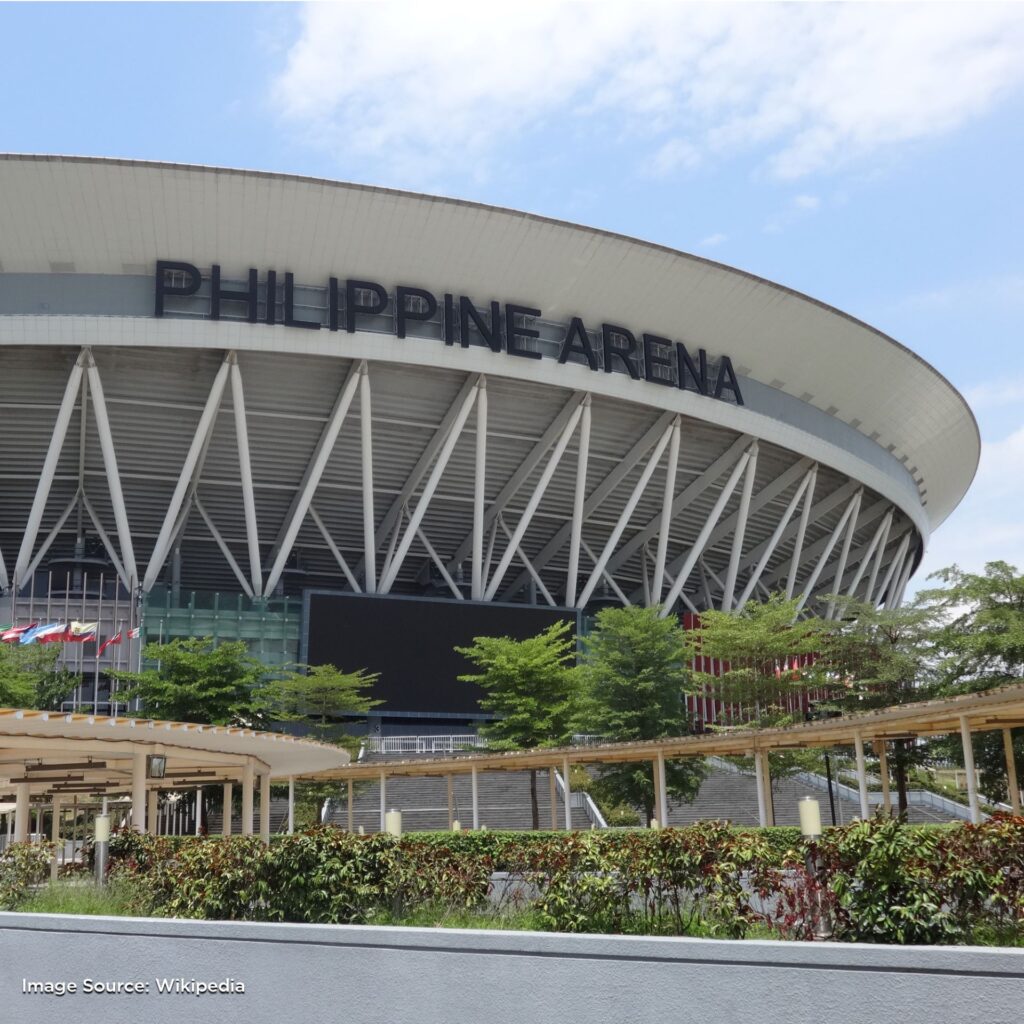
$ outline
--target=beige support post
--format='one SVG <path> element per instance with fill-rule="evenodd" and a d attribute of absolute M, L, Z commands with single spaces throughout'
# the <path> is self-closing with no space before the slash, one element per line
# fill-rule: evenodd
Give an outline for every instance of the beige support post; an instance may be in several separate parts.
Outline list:
<path fill-rule="evenodd" d="M 660 828 L 662 820 L 660 800 L 661 792 L 658 775 L 658 759 L 657 756 L 651 760 L 654 794 L 653 819 L 646 824 L 652 826 L 655 821 Z"/>
<path fill-rule="evenodd" d="M 158 831 L 157 825 L 158 801 L 159 791 L 155 788 L 151 788 L 147 794 L 147 819 L 146 823 L 148 835 L 157 835 Z"/>
<path fill-rule="evenodd" d="M 558 829 L 557 797 L 556 780 L 555 776 L 556 768 L 553 763 L 548 769 L 549 781 L 549 792 L 551 823 L 551 827 L 553 831 Z"/>
<path fill-rule="evenodd" d="M 879 739 L 874 742 L 875 752 L 879 759 L 879 769 L 882 791 L 882 806 L 886 816 L 892 816 L 892 806 L 890 788 L 890 779 L 885 739 Z"/>
<path fill-rule="evenodd" d="M 132 799 L 131 822 L 133 830 L 140 833 L 145 833 L 146 797 L 146 773 L 147 761 L 146 752 L 137 752 L 133 753 L 132 772 Z"/>
<path fill-rule="evenodd" d="M 474 764 L 471 768 L 471 787 L 472 809 L 472 826 L 474 830 L 480 829 L 478 792 L 478 775 L 476 766 Z"/>
<path fill-rule="evenodd" d="M 450 832 L 454 821 L 454 788 L 453 777 L 450 773 L 446 776 L 447 790 L 448 826 Z"/>
<path fill-rule="evenodd" d="M 243 766 L 242 789 L 242 812 L 241 835 L 253 835 L 254 774 L 254 767 L 252 762 L 249 758 Z"/>
<path fill-rule="evenodd" d="M 380 782 L 379 789 L 380 803 L 379 810 L 380 816 L 379 831 L 383 834 L 386 830 L 386 772 L 380 771 Z"/>
<path fill-rule="evenodd" d="M 1007 771 L 1008 789 L 1009 800 L 1013 814 L 1017 816 L 1021 815 L 1021 795 L 1018 782 L 1011 729 L 1005 727 L 1002 731 L 1005 758 Z"/>
<path fill-rule="evenodd" d="M 55 794 L 52 799 L 51 841 L 53 845 L 53 855 L 51 861 L 51 869 L 50 873 L 51 881 L 57 881 L 61 850 L 60 825 L 60 806 L 61 800 L 60 796 Z"/>
<path fill-rule="evenodd" d="M 563 760 L 564 805 L 565 829 L 570 831 L 572 828 L 571 795 L 570 777 L 569 772 L 570 766 L 567 756 Z"/>
<path fill-rule="evenodd" d="M 870 816 L 870 809 L 868 797 L 865 760 L 863 739 L 861 733 L 855 733 L 854 739 L 855 743 L 856 767 L 858 782 L 861 818 L 866 821 Z"/>
<path fill-rule="evenodd" d="M 965 768 L 967 780 L 968 797 L 972 823 L 979 824 L 981 820 L 981 815 L 977 789 L 976 772 L 970 726 L 967 716 L 961 714 L 959 718 Z"/>
<path fill-rule="evenodd" d="M 29 834 L 29 820 L 30 806 L 29 783 L 17 783 L 15 788 L 16 796 L 14 843 L 28 842 Z"/>
<path fill-rule="evenodd" d="M 260 838 L 265 845 L 269 845 L 270 835 L 271 783 L 269 771 L 260 774 L 260 825 L 259 832 Z"/>
<path fill-rule="evenodd" d="M 223 783 L 222 808 L 223 806 L 222 819 L 222 836 L 230 836 L 232 832 L 233 790 L 233 785 L 231 781 Z"/>
<path fill-rule="evenodd" d="M 755 783 L 757 795 L 759 824 L 760 827 L 767 827 L 767 811 L 765 799 L 765 792 L 763 776 L 763 769 L 760 752 L 755 750 L 751 752 L 754 761 L 755 773 Z"/>
<path fill-rule="evenodd" d="M 347 782 L 347 829 L 350 834 L 354 832 L 354 781 L 350 778 Z"/>
<path fill-rule="evenodd" d="M 766 827 L 774 827 L 774 813 L 771 789 L 771 779 L 769 755 L 767 750 L 762 750 L 757 753 L 757 757 L 760 763 L 760 781 L 762 789 L 763 815 L 763 822 Z"/>
<path fill-rule="evenodd" d="M 663 752 L 659 751 L 656 760 L 656 785 L 658 789 L 658 798 L 657 802 L 659 810 L 658 817 L 659 824 L 664 828 L 668 826 L 668 812 L 665 758 Z"/>

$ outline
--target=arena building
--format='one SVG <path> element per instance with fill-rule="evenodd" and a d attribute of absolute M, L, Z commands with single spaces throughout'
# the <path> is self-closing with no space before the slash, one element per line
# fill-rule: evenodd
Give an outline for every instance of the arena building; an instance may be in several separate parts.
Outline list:
<path fill-rule="evenodd" d="M 65 643 L 65 660 L 84 676 L 76 703 L 100 702 L 108 668 L 137 663 L 141 641 L 189 635 L 243 638 L 269 663 L 334 660 L 345 668 L 378 667 L 389 716 L 468 716 L 465 689 L 435 650 L 486 632 L 528 635 L 556 617 L 576 617 L 608 602 L 661 604 L 666 615 L 734 608 L 778 590 L 827 615 L 833 608 L 821 596 L 842 592 L 887 606 L 897 605 L 930 537 L 969 487 L 980 455 L 977 425 L 961 394 L 917 355 L 870 326 L 797 292 L 715 262 L 612 233 L 469 202 L 294 176 L 120 160 L 0 156 L 0 421 L 4 443 L 0 504 L 0 620 L 14 624 L 98 621 L 100 638 L 122 637 L 99 657 L 89 645 Z"/>

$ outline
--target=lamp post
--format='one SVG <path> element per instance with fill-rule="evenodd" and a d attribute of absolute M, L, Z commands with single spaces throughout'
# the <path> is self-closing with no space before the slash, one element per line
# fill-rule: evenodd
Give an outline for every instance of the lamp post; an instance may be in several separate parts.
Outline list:
<path fill-rule="evenodd" d="M 813 880 L 816 912 L 813 933 L 813 940 L 822 941 L 830 939 L 833 933 L 832 925 L 825 911 L 823 897 L 824 880 L 818 856 L 816 841 L 820 839 L 822 834 L 820 807 L 819 802 L 811 796 L 805 796 L 798 801 L 798 807 L 801 832 L 806 841 L 805 865 L 809 879 Z"/>
<path fill-rule="evenodd" d="M 104 808 L 103 813 L 97 814 L 94 819 L 94 856 L 96 880 L 99 885 L 105 884 L 110 835 L 110 817 Z"/>

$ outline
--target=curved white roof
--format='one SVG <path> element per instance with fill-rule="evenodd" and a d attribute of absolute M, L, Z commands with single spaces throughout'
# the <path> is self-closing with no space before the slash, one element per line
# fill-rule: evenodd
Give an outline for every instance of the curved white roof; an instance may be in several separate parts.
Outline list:
<path fill-rule="evenodd" d="M 203 267 L 215 262 L 234 273 L 251 266 L 293 271 L 297 281 L 322 282 L 328 275 L 361 277 L 536 305 L 547 319 L 564 320 L 577 314 L 589 323 L 613 322 L 729 355 L 741 374 L 809 403 L 851 425 L 902 461 L 925 495 L 925 514 L 933 529 L 954 509 L 972 481 L 981 449 L 977 425 L 963 397 L 938 372 L 906 348 L 870 326 L 799 293 L 722 264 L 613 233 L 495 207 L 392 190 L 277 174 L 124 160 L 0 155 L 0 267 L 4 272 L 151 273 L 154 258 L 183 259 Z"/>

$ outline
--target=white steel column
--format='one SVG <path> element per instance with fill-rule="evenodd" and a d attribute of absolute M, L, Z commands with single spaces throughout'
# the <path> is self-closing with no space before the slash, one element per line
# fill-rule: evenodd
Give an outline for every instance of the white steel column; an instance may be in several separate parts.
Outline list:
<path fill-rule="evenodd" d="M 29 578 L 28 570 L 40 524 L 43 516 L 69 424 L 81 386 L 83 367 L 87 357 L 87 350 L 83 349 L 70 373 L 52 432 L 27 522 L 24 531 L 14 571 L 15 581 L 22 581 Z"/>
<path fill-rule="evenodd" d="M 895 510 L 891 509 L 884 522 L 884 526 L 881 537 L 877 546 L 870 574 L 866 586 L 864 601 L 871 602 L 886 547 L 890 536 Z"/>
<path fill-rule="evenodd" d="M 521 545 L 516 547 L 516 552 L 520 560 L 529 572 L 531 577 L 549 606 L 555 607 L 556 603 L 540 576 L 522 550 Z M 510 544 L 513 536 L 506 523 L 503 516 L 499 514 L 495 521 L 501 528 Z"/>
<path fill-rule="evenodd" d="M 36 569 L 63 527 L 65 523 L 79 501 L 80 493 L 76 493 L 69 502 L 31 561 L 24 577 L 19 575 L 14 578 L 16 586 L 22 579 L 30 581 Z"/>
<path fill-rule="evenodd" d="M 411 514 L 410 520 L 391 560 L 385 565 L 380 583 L 379 592 L 385 594 L 389 592 L 401 568 L 413 540 L 425 515 L 441 477 L 449 461 L 479 392 L 479 382 L 466 396 L 431 471 L 415 509 Z"/>
<path fill-rule="evenodd" d="M 484 521 L 486 494 L 486 464 L 488 417 L 488 398 L 485 378 L 481 378 L 478 392 L 475 424 L 476 430 L 472 540 L 471 596 L 474 601 L 482 600 L 484 588 L 483 553 L 485 528 Z"/>
<path fill-rule="evenodd" d="M 890 508 L 885 515 L 874 533 L 866 551 L 859 561 L 857 570 L 846 593 L 848 597 L 853 597 L 868 567 L 884 534 L 887 538 L 893 515 L 894 509 Z M 834 589 L 838 592 L 842 585 L 842 576 L 837 573 Z"/>
<path fill-rule="evenodd" d="M 16 783 L 15 790 L 16 796 L 14 826 L 14 843 L 23 843 L 28 841 L 29 834 L 30 801 L 29 782 Z"/>
<path fill-rule="evenodd" d="M 755 781 L 758 805 L 759 826 L 763 828 L 767 826 L 767 813 L 765 795 L 762 760 L 759 751 L 755 750 L 752 755 L 754 761 L 755 775 Z"/>
<path fill-rule="evenodd" d="M 677 416 L 673 422 L 663 496 L 661 516 L 655 560 L 653 581 L 651 587 L 650 603 L 654 605 L 660 604 L 663 590 L 665 571 L 675 489 L 676 478 L 681 444 L 681 418 Z"/>
<path fill-rule="evenodd" d="M 254 596 L 252 588 L 233 555 L 223 537 L 208 515 L 197 494 L 193 498 L 193 505 L 199 513 L 225 559 L 246 595 L 251 598 Z"/>
<path fill-rule="evenodd" d="M 548 769 L 549 785 L 549 795 L 551 826 L 552 831 L 558 830 L 558 818 L 556 776 L 556 767 L 553 763 Z"/>
<path fill-rule="evenodd" d="M 146 829 L 148 834 L 153 835 L 158 835 L 158 830 L 157 825 L 159 790 L 155 788 L 150 788 L 147 795 Z"/>
<path fill-rule="evenodd" d="M 225 782 L 223 786 L 222 807 L 223 805 L 222 818 L 222 834 L 229 837 L 232 833 L 233 790 L 233 782 Z"/>
<path fill-rule="evenodd" d="M 1012 812 L 1016 816 L 1021 815 L 1021 794 L 1019 788 L 1011 729 L 1003 728 L 1002 735 L 1007 774 L 1008 790 L 1008 797 Z"/>
<path fill-rule="evenodd" d="M 791 519 L 794 512 L 811 480 L 812 468 L 804 477 L 785 510 L 763 551 L 761 556 L 736 604 L 736 611 L 742 611 L 755 587 L 758 583 L 766 567 Z"/>
<path fill-rule="evenodd" d="M 569 539 L 570 543 L 568 567 L 567 572 L 565 605 L 570 608 L 575 606 L 578 577 L 580 546 L 585 515 L 584 510 L 589 459 L 589 449 L 592 419 L 591 398 L 589 393 L 584 400 L 584 405 L 580 426 L 573 508 Z"/>
<path fill-rule="evenodd" d="M 323 537 L 325 542 L 345 576 L 346 580 L 355 593 L 361 593 L 362 589 L 344 557 L 331 537 L 323 521 L 311 503 L 308 510 L 311 518 Z"/>
<path fill-rule="evenodd" d="M 645 466 L 629 498 L 623 508 L 595 566 L 577 601 L 577 607 L 583 608 L 589 600 L 602 574 L 641 498 L 674 432 L 674 428 L 671 424 L 664 432 L 649 457 Z"/>
<path fill-rule="evenodd" d="M 219 368 L 214 380 L 169 504 L 148 565 L 143 582 L 143 589 L 148 592 L 156 581 L 166 559 L 185 495 L 191 483 L 194 471 L 211 432 L 221 400 L 229 371 L 229 354 Z"/>
<path fill-rule="evenodd" d="M 472 826 L 473 830 L 478 830 L 480 826 L 478 786 L 478 771 L 475 765 L 471 767 L 471 792 L 472 814 Z"/>
<path fill-rule="evenodd" d="M 610 588 L 620 600 L 624 606 L 630 606 L 631 602 L 615 581 L 606 568 L 603 571 L 604 579 Z M 581 545 L 582 549 L 587 555 L 591 562 L 596 565 L 597 559 L 593 551 L 585 541 L 581 540 Z"/>
<path fill-rule="evenodd" d="M 254 773 L 254 767 L 251 759 L 247 759 L 243 766 L 242 789 L 242 810 L 241 835 L 253 835 Z"/>
<path fill-rule="evenodd" d="M 328 421 L 324 428 L 292 506 L 290 517 L 279 539 L 276 556 L 264 587 L 264 593 L 272 594 L 286 563 L 337 439 L 354 397 L 360 378 L 358 370 L 353 368 L 340 392 Z"/>
<path fill-rule="evenodd" d="M 665 757 L 662 751 L 659 751 L 655 760 L 657 793 L 656 798 L 658 809 L 658 819 L 661 827 L 668 827 L 668 813 Z"/>
<path fill-rule="evenodd" d="M 854 510 L 850 517 L 840 554 L 834 578 L 833 592 L 837 593 L 841 590 L 843 577 L 848 559 L 853 539 L 857 529 L 860 514 L 863 491 L 859 491 L 854 499 L 855 503 Z M 834 616 L 836 605 L 835 600 L 830 600 L 827 606 L 825 618 L 831 620 Z"/>
<path fill-rule="evenodd" d="M 233 355 L 230 364 L 230 374 L 236 438 L 247 540 L 250 572 L 253 594 L 259 597 L 262 593 L 262 569 L 247 425 L 242 379 L 236 356 Z"/>
<path fill-rule="evenodd" d="M 382 834 L 386 831 L 386 773 L 381 771 L 379 777 L 379 813 L 380 817 L 379 830 Z"/>
<path fill-rule="evenodd" d="M 741 457 L 734 467 L 725 485 L 681 567 L 661 610 L 661 617 L 668 615 L 682 591 L 697 560 L 702 553 L 707 540 L 721 515 L 750 459 L 750 448 Z"/>
<path fill-rule="evenodd" d="M 743 485 L 732 547 L 721 600 L 721 610 L 726 611 L 732 610 L 737 575 L 744 542 L 757 466 L 758 448 L 756 441 L 751 447 Z"/>
<path fill-rule="evenodd" d="M 914 567 L 914 559 L 912 554 L 908 551 L 904 561 L 904 565 L 899 579 L 899 583 L 894 595 L 894 599 L 891 603 L 887 600 L 886 604 L 887 608 L 898 608 L 902 605 L 904 594 Z"/>
<path fill-rule="evenodd" d="M 903 560 L 910 542 L 911 536 L 908 532 L 902 539 L 892 559 L 885 575 L 877 590 L 873 595 L 869 595 L 869 599 L 876 607 L 880 605 L 889 585 L 898 569 L 902 569 Z"/>
<path fill-rule="evenodd" d="M 133 752 L 132 766 L 131 826 L 134 831 L 141 833 L 146 832 L 146 812 L 147 808 L 146 793 L 146 780 L 147 756 L 145 752 Z"/>
<path fill-rule="evenodd" d="M 435 564 L 453 595 L 458 600 L 464 600 L 464 595 L 459 589 L 457 585 L 449 573 L 443 561 L 438 554 L 422 529 L 420 527 L 417 531 L 417 537 L 423 545 L 428 555 Z"/>
<path fill-rule="evenodd" d="M 259 835 L 264 844 L 269 845 L 270 833 L 270 815 L 271 797 L 270 774 L 268 770 L 260 774 L 260 822 Z"/>
<path fill-rule="evenodd" d="M 551 453 L 535 489 L 526 506 L 513 534 L 513 539 L 506 548 L 489 582 L 485 592 L 485 600 L 492 600 L 504 577 L 515 551 L 523 537 L 572 436 L 581 417 L 583 407 L 581 402 L 575 409 Z"/>
<path fill-rule="evenodd" d="M 976 825 L 981 823 L 981 813 L 977 789 L 976 770 L 970 726 L 967 715 L 961 715 L 959 719 L 967 786 L 969 804 L 972 823 Z"/>
<path fill-rule="evenodd" d="M 786 600 L 792 600 L 799 571 L 802 553 L 811 512 L 816 484 L 817 470 L 817 463 L 812 467 L 810 479 L 805 497 L 792 556 L 786 590 Z"/>
<path fill-rule="evenodd" d="M 101 522 L 97 513 L 86 493 L 82 491 L 79 496 L 81 503 L 92 522 L 98 536 L 113 564 L 118 577 L 124 582 L 127 588 L 129 579 L 118 554 Z"/>
<path fill-rule="evenodd" d="M 797 615 L 801 611 L 809 598 L 842 531 L 846 528 L 851 516 L 859 506 L 862 491 L 858 490 L 852 497 L 838 523 L 829 537 L 814 569 L 804 588 L 796 608 Z"/>
<path fill-rule="evenodd" d="M 875 741 L 875 751 L 879 759 L 879 774 L 881 783 L 882 801 L 883 810 L 888 817 L 892 812 L 889 769 L 886 746 L 886 742 L 883 738 Z"/>
<path fill-rule="evenodd" d="M 870 811 L 867 786 L 864 747 L 862 735 L 858 732 L 854 735 L 855 746 L 856 766 L 860 803 L 861 818 L 867 820 L 870 816 Z"/>
<path fill-rule="evenodd" d="M 366 593 L 375 593 L 377 584 L 376 560 L 375 509 L 373 474 L 372 440 L 371 391 L 367 364 L 364 360 L 360 367 L 360 415 L 364 548 L 364 572 Z"/>
<path fill-rule="evenodd" d="M 570 779 L 570 767 L 568 758 L 563 758 L 563 780 L 564 810 L 565 830 L 572 830 L 571 792 Z"/>

